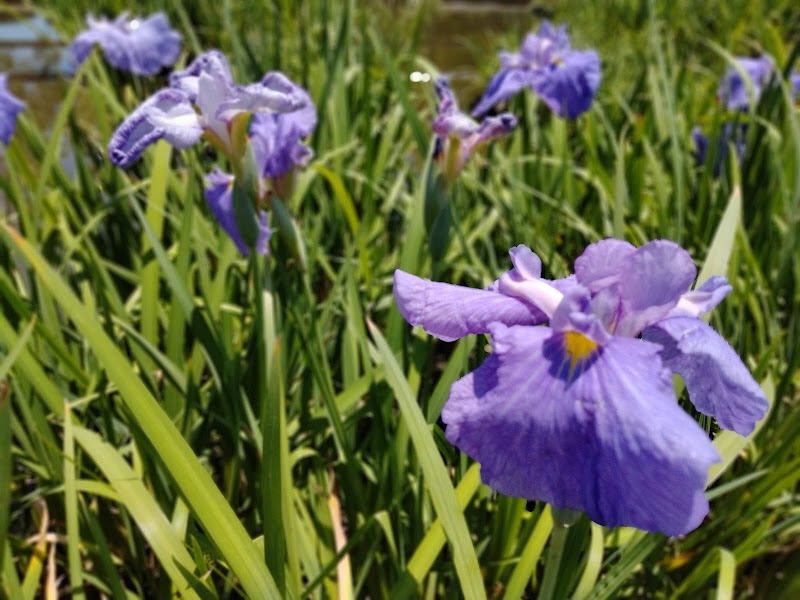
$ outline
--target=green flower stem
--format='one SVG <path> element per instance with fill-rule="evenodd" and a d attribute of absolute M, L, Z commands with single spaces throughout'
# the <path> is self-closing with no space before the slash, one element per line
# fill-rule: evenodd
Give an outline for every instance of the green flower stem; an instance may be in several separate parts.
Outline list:
<path fill-rule="evenodd" d="M 260 402 L 260 419 L 263 444 L 261 467 L 261 495 L 265 561 L 281 594 L 285 594 L 286 588 L 284 568 L 286 549 L 282 500 L 282 445 L 286 436 L 283 409 L 283 377 L 280 354 L 280 340 L 278 330 L 278 306 L 268 261 L 253 251 L 250 259 L 256 295 L 256 308 L 255 319 L 257 388 L 255 396 Z"/>

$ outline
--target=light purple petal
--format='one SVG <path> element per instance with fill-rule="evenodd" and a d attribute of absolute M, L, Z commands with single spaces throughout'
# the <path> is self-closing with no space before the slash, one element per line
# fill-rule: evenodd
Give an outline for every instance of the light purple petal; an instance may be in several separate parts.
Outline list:
<path fill-rule="evenodd" d="M 800 72 L 794 72 L 790 77 L 790 82 L 791 96 L 793 101 L 797 101 L 800 97 Z"/>
<path fill-rule="evenodd" d="M 548 67 L 536 72 L 533 81 L 533 88 L 546 104 L 559 116 L 574 119 L 588 110 L 598 90 L 601 78 L 600 62 L 598 54 L 594 51 L 567 51 L 560 54 L 558 60 Z"/>
<path fill-rule="evenodd" d="M 25 108 L 26 104 L 10 93 L 7 86 L 7 74 L 0 72 L 0 139 L 5 144 L 9 144 L 11 138 L 15 130 L 18 114 Z"/>
<path fill-rule="evenodd" d="M 142 75 L 153 75 L 159 72 L 162 68 L 173 64 L 179 54 L 181 45 L 181 36 L 172 29 L 166 16 L 160 12 L 146 18 L 128 18 L 125 12 L 114 20 L 87 18 L 89 29 L 79 34 L 72 43 L 71 48 L 73 55 L 79 63 L 84 61 L 95 44 L 100 46 L 108 63 L 119 69 Z"/>
<path fill-rule="evenodd" d="M 229 97 L 219 106 L 216 117 L 223 120 L 228 121 L 240 113 L 255 113 L 262 112 L 287 113 L 305 108 L 309 101 L 308 96 L 297 86 L 280 73 L 274 73 L 264 78 L 261 82 L 242 86 L 235 86 L 230 90 Z"/>
<path fill-rule="evenodd" d="M 702 165 L 704 164 L 708 146 L 708 137 L 702 133 L 702 129 L 698 126 L 695 126 L 691 132 L 692 139 L 694 144 L 697 164 Z"/>
<path fill-rule="evenodd" d="M 193 107 L 186 94 L 177 89 L 165 88 L 149 98 L 124 120 L 114 133 L 109 143 L 109 155 L 112 163 L 121 167 L 127 167 L 137 159 L 147 146 L 162 138 L 177 148 L 186 148 L 197 142 L 202 135 L 203 128 Z"/>
<path fill-rule="evenodd" d="M 578 282 L 589 289 L 593 293 L 610 286 L 619 281 L 623 268 L 628 257 L 636 251 L 636 247 L 627 242 L 612 238 L 608 238 L 596 243 L 589 245 L 575 261 L 575 275 Z"/>
<path fill-rule="evenodd" d="M 473 334 L 488 332 L 490 323 L 499 322 L 511 325 L 518 324 L 534 325 L 544 322 L 547 317 L 540 311 L 523 300 L 510 297 L 496 292 L 436 282 L 420 278 L 397 269 L 394 276 L 394 294 L 397 305 L 405 320 L 414 326 L 420 325 L 430 334 L 445 341 L 452 341 Z"/>
<path fill-rule="evenodd" d="M 197 103 L 199 90 L 199 79 L 202 74 L 206 74 L 214 80 L 219 81 L 222 89 L 231 88 L 234 84 L 227 58 L 218 50 L 210 50 L 200 55 L 184 70 L 173 71 L 169 77 L 170 87 L 179 89 L 186 93 L 191 103 Z"/>
<path fill-rule="evenodd" d="M 756 422 L 764 416 L 768 408 L 768 402 L 763 392 L 731 346 L 709 326 L 699 319 L 687 317 L 673 317 L 662 320 L 643 331 L 643 337 L 664 347 L 660 355 L 666 366 L 684 379 L 691 401 L 700 412 L 714 417 L 722 428 L 732 430 L 744 436 L 752 432 Z"/>
<path fill-rule="evenodd" d="M 301 142 L 302 138 L 312 134 L 317 122 L 316 108 L 308 92 L 277 71 L 266 75 L 262 81 L 275 87 L 282 87 L 304 102 L 303 108 L 287 113 L 257 113 L 254 117 L 250 128 L 251 140 L 259 169 L 263 176 L 273 178 L 279 177 L 297 166 L 306 166 L 313 155 L 313 150 Z"/>
<path fill-rule="evenodd" d="M 728 283 L 727 278 L 723 276 L 713 276 L 703 283 L 700 287 L 693 291 L 687 292 L 682 295 L 678 303 L 667 315 L 667 317 L 680 316 L 684 316 L 697 317 L 708 312 L 718 305 L 733 289 Z"/>
<path fill-rule="evenodd" d="M 235 218 L 233 202 L 233 189 L 234 177 L 217 168 L 206 176 L 207 186 L 204 193 L 207 202 L 212 213 L 223 229 L 236 245 L 241 254 L 249 256 L 249 249 L 239 233 Z M 268 244 L 272 233 L 268 225 L 268 214 L 264 211 L 259 212 L 259 233 L 256 245 L 257 254 L 266 255 L 269 251 Z"/>
<path fill-rule="evenodd" d="M 675 243 L 667 240 L 655 240 L 644 245 L 628 256 L 624 264 L 619 284 L 619 293 L 621 301 L 619 322 L 615 334 L 623 336 L 635 336 L 645 327 L 666 316 L 690 287 L 696 275 L 696 269 L 689 253 Z"/>
<path fill-rule="evenodd" d="M 482 97 L 472 111 L 472 116 L 479 116 L 484 114 L 490 110 L 493 106 L 502 102 L 515 95 L 526 87 L 532 87 L 534 80 L 534 72 L 528 69 L 512 68 L 503 68 L 491 79 Z"/>
<path fill-rule="evenodd" d="M 737 57 L 734 62 L 738 68 L 732 66 L 727 70 L 722 79 L 717 92 L 718 98 L 728 109 L 733 110 L 747 111 L 750 103 L 747 86 L 740 70 L 746 75 L 752 86 L 754 103 L 757 103 L 763 90 L 772 78 L 775 68 L 774 58 L 764 53 L 760 58 Z"/>
<path fill-rule="evenodd" d="M 510 249 L 509 254 L 514 268 L 521 277 L 527 279 L 540 279 L 542 270 L 542 261 L 528 246 L 521 244 Z"/>
<path fill-rule="evenodd" d="M 611 527 L 625 525 L 675 536 L 696 529 L 709 509 L 703 490 L 709 466 L 720 457 L 703 431 L 675 402 L 671 379 L 658 358 L 658 346 L 636 339 L 614 338 L 608 345 L 574 369 L 564 349 L 564 335 L 545 327 L 510 327 L 495 325 L 491 329 L 495 351 L 480 368 L 455 383 L 442 413 L 447 439 L 480 463 L 484 483 L 506 495 L 548 502 L 557 507 L 584 511 L 594 522 Z"/>

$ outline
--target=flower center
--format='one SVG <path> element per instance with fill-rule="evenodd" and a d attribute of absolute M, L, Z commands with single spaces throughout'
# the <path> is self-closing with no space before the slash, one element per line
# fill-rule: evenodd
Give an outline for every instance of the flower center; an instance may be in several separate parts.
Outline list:
<path fill-rule="evenodd" d="M 598 344 L 584 335 L 574 331 L 568 331 L 564 333 L 564 349 L 569 356 L 571 361 L 571 370 L 574 370 L 577 364 L 591 357 L 597 348 Z"/>

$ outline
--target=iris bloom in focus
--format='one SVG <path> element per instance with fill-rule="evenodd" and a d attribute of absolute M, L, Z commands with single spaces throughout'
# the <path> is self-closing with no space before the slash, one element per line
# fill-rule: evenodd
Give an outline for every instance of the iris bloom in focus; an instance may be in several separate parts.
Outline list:
<path fill-rule="evenodd" d="M 100 46 L 107 61 L 116 68 L 140 75 L 156 75 L 162 68 L 173 65 L 179 54 L 181 46 L 181 36 L 172 29 L 166 16 L 161 11 L 143 19 L 136 17 L 130 18 L 125 11 L 113 20 L 102 18 L 96 19 L 90 15 L 87 19 L 88 29 L 79 34 L 72 43 L 71 50 L 78 63 L 84 62 L 95 44 Z"/>
<path fill-rule="evenodd" d="M 473 115 L 483 115 L 493 106 L 509 98 L 527 87 L 531 89 L 559 116 L 573 119 L 588 110 L 595 96 L 601 80 L 600 60 L 596 51 L 577 51 L 572 49 L 564 24 L 555 29 L 546 21 L 541 24 L 539 31 L 526 36 L 518 53 L 500 52 L 501 69 L 491 80 L 483 96 L 473 111 Z"/>
<path fill-rule="evenodd" d="M 436 81 L 435 88 L 439 102 L 438 115 L 433 124 L 433 129 L 437 136 L 435 152 L 435 157 L 443 162 L 446 179 L 452 181 L 461 171 L 474 151 L 483 144 L 493 139 L 507 134 L 517 126 L 517 119 L 510 113 L 505 113 L 484 119 L 480 124 L 459 109 L 458 104 L 446 78 L 442 77 Z"/>
<path fill-rule="evenodd" d="M 718 88 L 717 95 L 719 99 L 728 110 L 748 111 L 751 99 L 748 93 L 748 87 L 743 76 L 747 77 L 752 87 L 753 103 L 757 104 L 762 92 L 769 83 L 775 71 L 775 63 L 771 56 L 764 54 L 757 58 L 739 57 L 735 58 L 735 66 L 731 66 L 725 73 Z"/>
<path fill-rule="evenodd" d="M 140 157 L 145 148 L 161 138 L 178 148 L 187 148 L 205 137 L 229 159 L 236 170 L 241 170 L 244 159 L 244 146 L 247 139 L 251 144 L 260 180 L 258 193 L 261 200 L 270 192 L 270 186 L 279 193 L 284 191 L 295 167 L 306 165 L 313 152 L 300 141 L 316 126 L 316 111 L 308 93 L 280 72 L 267 73 L 260 82 L 242 86 L 235 84 L 226 58 L 219 51 L 210 51 L 198 57 L 186 70 L 173 72 L 170 76 L 170 86 L 159 91 L 145 101 L 117 128 L 109 144 L 109 157 L 116 166 L 127 167 Z M 242 253 L 246 255 L 250 252 L 236 225 L 233 195 L 234 176 L 217 169 L 207 176 L 205 196 L 214 215 Z M 255 246 L 259 254 L 266 254 L 270 235 L 265 211 L 259 209 L 257 216 L 259 233 Z"/>
<path fill-rule="evenodd" d="M 18 113 L 25 109 L 26 104 L 10 93 L 7 87 L 7 74 L 0 72 L 0 139 L 4 144 L 8 145 L 15 130 Z"/>
<path fill-rule="evenodd" d="M 393 293 L 405 320 L 446 341 L 472 334 L 490 333 L 494 351 L 480 367 L 454 384 L 442 413 L 447 439 L 481 464 L 482 481 L 505 495 L 550 502 L 554 507 L 584 511 L 593 521 L 606 526 L 630 526 L 677 536 L 696 528 L 710 509 L 703 491 L 709 467 L 720 458 L 707 435 L 676 401 L 671 374 L 681 374 L 695 408 L 715 418 L 720 426 L 747 436 L 768 408 L 767 399 L 733 349 L 698 316 L 714 308 L 731 290 L 724 277 L 713 277 L 693 291 L 689 291 L 697 272 L 689 254 L 672 241 L 657 240 L 638 248 L 611 238 L 589 246 L 575 262 L 575 275 L 552 282 L 541 277 L 541 260 L 524 245 L 510 250 L 513 267 L 485 290 L 428 281 L 396 270 Z"/>

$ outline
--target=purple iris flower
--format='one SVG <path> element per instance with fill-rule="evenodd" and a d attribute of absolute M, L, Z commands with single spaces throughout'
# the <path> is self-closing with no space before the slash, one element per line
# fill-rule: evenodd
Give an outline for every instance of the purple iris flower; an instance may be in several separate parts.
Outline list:
<path fill-rule="evenodd" d="M 433 129 L 437 136 L 435 155 L 442 160 L 451 179 L 461 171 L 472 154 L 479 146 L 493 139 L 507 134 L 517 126 L 517 119 L 510 113 L 503 113 L 499 115 L 485 118 L 480 124 L 460 110 L 447 78 L 440 77 L 434 85 L 439 102 L 438 115 L 433 124 Z"/>
<path fill-rule="evenodd" d="M 264 112 L 289 112 L 304 108 L 308 102 L 307 96 L 286 85 L 287 79 L 281 80 L 268 76 L 258 83 L 240 87 L 234 83 L 227 60 L 220 52 L 213 50 L 199 56 L 186 70 L 173 72 L 170 76 L 170 87 L 158 91 L 126 118 L 113 135 L 109 144 L 109 155 L 113 164 L 125 168 L 136 160 L 147 146 L 162 138 L 179 148 L 185 148 L 195 143 L 204 134 L 229 156 L 233 153 L 230 130 L 234 119 L 238 114 Z"/>
<path fill-rule="evenodd" d="M 757 58 L 737 57 L 735 61 L 735 66 L 730 67 L 724 75 L 718 88 L 717 95 L 720 101 L 730 110 L 747 111 L 750 105 L 747 86 L 744 79 L 743 74 L 748 78 L 752 86 L 753 94 L 753 101 L 757 104 L 762 92 L 771 80 L 775 70 L 775 61 L 767 53 Z"/>
<path fill-rule="evenodd" d="M 732 348 L 698 316 L 714 308 L 731 289 L 724 277 L 713 277 L 694 291 L 688 291 L 697 272 L 689 254 L 674 242 L 657 240 L 638 248 L 611 238 L 589 246 L 575 262 L 575 275 L 554 282 L 541 278 L 541 260 L 524 245 L 510 250 L 513 267 L 484 291 L 430 281 L 396 270 L 393 293 L 405 320 L 446 341 L 481 332 L 492 334 L 493 352 L 480 367 L 454 384 L 442 413 L 447 439 L 480 463 L 483 481 L 506 495 L 549 502 L 556 507 L 584 511 L 593 521 L 610 527 L 624 525 L 678 536 L 697 527 L 709 510 L 704 490 L 709 466 L 720 458 L 705 432 L 678 406 L 670 373 L 680 374 L 697 409 L 716 418 L 719 425 L 747 436 L 769 407 L 766 398 Z"/>
<path fill-rule="evenodd" d="M 727 159 L 729 144 L 732 141 L 734 145 L 737 161 L 741 162 L 746 149 L 745 143 L 746 129 L 746 123 L 735 124 L 727 121 L 723 125 L 719 139 L 717 152 L 712 172 L 714 177 L 718 177 Z M 695 126 L 691 133 L 695 147 L 696 159 L 698 165 L 705 164 L 708 150 L 709 138 L 704 134 L 699 126 Z"/>
<path fill-rule="evenodd" d="M 800 97 L 800 72 L 794 72 L 790 77 L 790 84 L 791 96 L 793 100 L 797 101 Z"/>
<path fill-rule="evenodd" d="M 112 21 L 104 18 L 96 19 L 90 15 L 86 20 L 89 28 L 78 35 L 71 45 L 71 50 L 78 63 L 85 61 L 95 44 L 100 46 L 108 62 L 116 68 L 141 75 L 155 75 L 164 67 L 172 65 L 179 55 L 181 46 L 181 36 L 172 29 L 166 16 L 161 11 L 143 19 L 136 17 L 130 18 L 125 11 Z"/>
<path fill-rule="evenodd" d="M 555 29 L 546 21 L 541 24 L 538 33 L 527 34 L 518 53 L 500 52 L 501 69 L 491 80 L 483 96 L 473 111 L 473 115 L 483 115 L 494 105 L 511 97 L 526 87 L 532 89 L 559 116 L 573 119 L 588 110 L 595 96 L 601 80 L 600 59 L 595 51 L 577 51 L 572 49 L 564 24 Z"/>
<path fill-rule="evenodd" d="M 204 192 L 206 200 L 213 215 L 225 231 L 234 242 L 240 252 L 245 256 L 249 256 L 249 248 L 240 235 L 235 219 L 233 199 L 233 187 L 234 177 L 217 168 L 205 177 L 207 186 Z M 268 225 L 268 216 L 265 210 L 259 210 L 259 232 L 256 244 L 256 253 L 263 255 L 269 254 L 269 241 L 272 233 Z"/>
<path fill-rule="evenodd" d="M 305 105 L 296 111 L 281 113 L 259 113 L 254 116 L 250 129 L 251 140 L 259 169 L 263 176 L 269 178 L 278 178 L 288 173 L 297 166 L 306 166 L 313 155 L 312 149 L 302 143 L 302 139 L 310 135 L 316 126 L 317 120 L 316 110 L 312 100 L 305 90 L 292 82 L 281 73 L 273 72 L 266 74 L 261 83 L 268 87 L 286 90 L 290 94 L 303 100 Z"/>
<path fill-rule="evenodd" d="M 15 130 L 18 113 L 25 109 L 26 104 L 10 93 L 7 87 L 7 73 L 0 73 L 0 139 L 4 144 L 8 145 Z"/>

